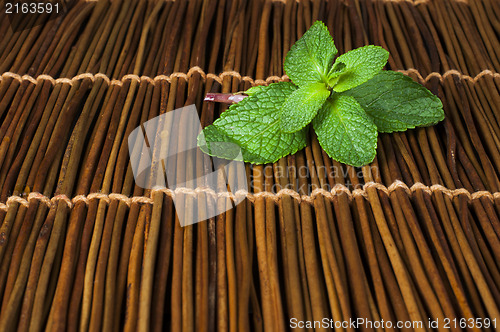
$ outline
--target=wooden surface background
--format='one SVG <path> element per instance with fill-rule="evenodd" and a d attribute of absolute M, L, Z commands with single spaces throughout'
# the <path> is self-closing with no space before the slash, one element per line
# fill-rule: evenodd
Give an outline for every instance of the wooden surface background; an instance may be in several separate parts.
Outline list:
<path fill-rule="evenodd" d="M 0 16 L 0 310 L 0 331 L 161 331 L 281 331 L 290 328 L 290 319 L 347 321 L 361 317 L 374 321 L 422 321 L 426 331 L 428 319 L 495 318 L 500 328 L 500 84 L 500 3 L 494 0 L 384 1 L 380 0 L 278 1 L 183 0 L 157 1 L 79 1 L 65 15 Z M 145 190 L 135 185 L 128 154 L 127 139 L 129 132 L 149 119 L 185 105 L 196 104 L 203 125 L 209 124 L 225 110 L 223 105 L 201 102 L 206 92 L 238 92 L 254 85 L 283 80 L 283 59 L 290 46 L 318 19 L 327 23 L 340 53 L 367 44 L 381 45 L 392 53 L 386 68 L 401 71 L 426 86 L 443 100 L 446 117 L 438 126 L 379 136 L 377 156 L 373 164 L 360 168 L 346 167 L 327 157 L 313 135 L 307 148 L 272 165 L 246 167 L 246 175 L 253 185 L 245 202 L 217 217 L 183 228 L 176 220 L 171 190 Z M 178 159 L 178 181 L 202 172 L 208 160 L 200 151 L 191 158 Z M 216 204 L 230 204 L 229 198 L 220 198 Z M 186 210 L 194 197 L 186 195 Z"/>

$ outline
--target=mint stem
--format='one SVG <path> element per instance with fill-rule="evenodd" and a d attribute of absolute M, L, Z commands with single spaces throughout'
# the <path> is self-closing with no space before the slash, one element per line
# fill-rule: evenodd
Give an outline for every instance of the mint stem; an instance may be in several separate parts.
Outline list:
<path fill-rule="evenodd" d="M 204 101 L 221 102 L 219 103 L 231 104 L 240 102 L 242 100 L 248 96 L 244 95 L 233 94 L 223 93 L 207 93 L 204 100 Z"/>

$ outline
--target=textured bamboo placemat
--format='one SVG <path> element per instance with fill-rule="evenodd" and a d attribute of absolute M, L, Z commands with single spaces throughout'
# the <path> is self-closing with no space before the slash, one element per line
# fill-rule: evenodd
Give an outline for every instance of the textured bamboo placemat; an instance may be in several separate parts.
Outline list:
<path fill-rule="evenodd" d="M 158 331 L 162 330 L 281 331 L 290 328 L 291 321 L 321 321 L 324 317 L 341 323 L 361 317 L 374 322 L 411 322 L 407 330 L 429 330 L 428 321 L 439 319 L 442 331 L 444 319 L 496 318 L 500 326 L 500 102 L 500 3 L 494 0 L 384 1 L 380 0 L 280 1 L 179 0 L 159 2 L 135 1 L 78 2 L 67 14 L 54 17 L 44 15 L 10 18 L 0 13 L 0 303 L 0 331 Z M 208 194 L 202 190 L 187 193 L 170 190 L 145 190 L 135 185 L 128 154 L 127 137 L 132 130 L 149 119 L 185 105 L 196 104 L 203 126 L 212 123 L 227 106 L 201 102 L 206 92 L 238 92 L 254 85 L 284 80 L 283 58 L 290 47 L 318 19 L 327 23 L 340 53 L 367 44 L 381 45 L 392 53 L 387 68 L 402 71 L 437 94 L 444 103 L 446 119 L 437 126 L 379 136 L 377 157 L 371 165 L 354 169 L 328 158 L 313 136 L 305 149 L 272 165 L 246 166 L 246 178 L 253 184 L 242 203 L 215 218 L 184 228 L 178 224 L 172 197 L 185 194 L 189 210 L 189 196 Z M 199 151 L 194 158 L 179 161 L 178 180 L 201 171 L 208 158 Z M 232 195 L 216 197 L 219 204 L 229 204 Z"/>

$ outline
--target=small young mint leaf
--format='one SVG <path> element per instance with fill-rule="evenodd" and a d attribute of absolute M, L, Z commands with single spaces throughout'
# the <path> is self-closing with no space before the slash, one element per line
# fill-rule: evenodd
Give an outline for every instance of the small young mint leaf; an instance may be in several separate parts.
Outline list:
<path fill-rule="evenodd" d="M 440 99 L 424 87 L 401 73 L 392 71 L 382 71 L 365 83 L 344 93 L 355 98 L 372 119 L 380 132 L 387 132 L 402 131 L 419 126 L 426 126 L 433 125 L 444 119 L 444 115 L 443 106 Z"/>
<path fill-rule="evenodd" d="M 327 83 L 327 75 L 331 67 L 337 51 L 332 38 L 326 26 L 320 21 L 316 21 L 304 35 L 292 46 L 285 59 L 284 65 L 284 69 L 286 73 L 294 83 L 300 87 L 313 83 L 320 82 Z"/>
<path fill-rule="evenodd" d="M 376 154 L 377 138 L 377 128 L 358 103 L 353 97 L 342 94 L 335 94 L 328 99 L 313 121 L 313 125 L 320 144 L 330 157 L 340 162 L 355 166 L 362 166 L 372 162 Z"/>
<path fill-rule="evenodd" d="M 281 82 L 271 84 L 236 104 L 231 105 L 228 110 L 221 114 L 220 118 L 215 121 L 213 125 L 217 130 L 211 129 L 205 133 L 205 143 L 199 138 L 198 144 L 206 143 L 209 148 L 201 148 L 210 153 L 219 152 L 221 154 L 211 154 L 226 159 L 226 153 L 220 151 L 215 143 L 218 139 L 224 142 L 234 142 L 241 148 L 244 161 L 258 164 L 274 162 L 286 155 L 294 153 L 306 146 L 306 129 L 292 134 L 280 131 L 280 124 L 281 114 L 280 109 L 288 96 L 297 89 L 292 83 Z"/>
<path fill-rule="evenodd" d="M 343 63 L 337 60 L 330 70 L 328 74 L 328 78 L 330 79 L 338 76 L 342 74 L 346 69 L 346 65 Z"/>
<path fill-rule="evenodd" d="M 332 67 L 328 74 L 328 85 L 330 88 L 335 86 L 337 83 L 339 79 L 340 75 L 342 75 L 346 70 L 346 66 L 344 63 L 340 62 L 336 62 Z"/>
<path fill-rule="evenodd" d="M 324 83 L 313 83 L 296 90 L 287 98 L 281 110 L 281 130 L 286 133 L 292 133 L 300 130 L 310 123 L 330 94 L 330 92 L 327 88 Z"/>
<path fill-rule="evenodd" d="M 385 65 L 389 56 L 389 52 L 379 46 L 367 45 L 350 51 L 338 57 L 335 62 L 334 69 L 340 62 L 346 66 L 338 77 L 337 84 L 333 86 L 333 90 L 337 92 L 342 92 L 355 87 L 367 81 L 377 74 Z"/>

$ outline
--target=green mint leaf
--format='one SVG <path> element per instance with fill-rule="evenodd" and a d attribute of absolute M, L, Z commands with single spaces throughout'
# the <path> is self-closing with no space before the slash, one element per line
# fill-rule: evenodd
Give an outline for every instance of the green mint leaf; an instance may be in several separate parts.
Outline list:
<path fill-rule="evenodd" d="M 426 126 L 433 125 L 444 119 L 444 115 L 443 106 L 440 99 L 424 87 L 401 73 L 392 71 L 382 71 L 367 82 L 357 87 L 345 92 L 356 99 L 367 113 L 373 120 L 379 131 L 387 133 L 397 131 L 401 131 L 418 126 Z"/>
<path fill-rule="evenodd" d="M 340 162 L 355 166 L 362 166 L 372 162 L 376 154 L 377 138 L 377 128 L 358 103 L 353 97 L 341 94 L 335 94 L 328 99 L 313 121 L 313 125 L 320 144 L 330 157 Z"/>
<path fill-rule="evenodd" d="M 204 152 L 212 156 L 217 156 L 220 158 L 235 160 L 241 160 L 239 157 L 240 148 L 237 145 L 233 146 L 229 145 L 232 143 L 237 144 L 222 132 L 214 125 L 209 125 L 203 129 L 203 131 L 199 134 L 197 139 L 199 148 Z M 223 144 L 225 143 L 231 143 L 229 144 Z M 228 149 L 229 146 L 232 149 Z"/>
<path fill-rule="evenodd" d="M 209 125 L 203 129 L 203 130 L 198 136 L 198 146 L 204 153 L 221 158 L 230 160 L 243 161 L 243 160 L 255 162 L 260 160 L 259 156 L 257 156 L 242 148 L 233 140 L 223 132 L 213 125 Z"/>
<path fill-rule="evenodd" d="M 271 84 L 236 104 L 231 105 L 229 109 L 220 115 L 222 116 L 213 123 L 218 132 L 208 131 L 205 135 L 206 143 L 213 149 L 208 149 L 216 152 L 221 149 L 213 148 L 216 138 L 225 142 L 234 142 L 241 148 L 244 161 L 258 164 L 274 162 L 286 155 L 294 153 L 306 146 L 306 129 L 292 134 L 281 132 L 280 127 L 281 112 L 279 111 L 288 96 L 297 89 L 292 83 L 281 82 Z M 225 153 L 221 153 L 218 157 L 225 158 Z"/>
<path fill-rule="evenodd" d="M 244 92 L 246 94 L 249 96 L 250 96 L 260 91 L 267 86 L 261 85 L 257 85 L 252 87 L 251 87 Z"/>
<path fill-rule="evenodd" d="M 281 129 L 283 132 L 290 133 L 295 132 L 300 130 L 310 123 L 330 94 L 330 92 L 327 88 L 324 83 L 313 83 L 296 90 L 287 98 L 281 110 Z"/>
<path fill-rule="evenodd" d="M 327 83 L 327 75 L 331 67 L 337 51 L 332 38 L 326 26 L 320 21 L 316 21 L 304 35 L 292 46 L 285 59 L 284 65 L 284 69 L 286 73 L 294 83 L 300 87 L 313 83 L 319 82 L 323 82 Z"/>
<path fill-rule="evenodd" d="M 367 81 L 376 75 L 385 65 L 389 56 L 389 52 L 379 46 L 369 45 L 352 50 L 338 57 L 335 62 L 334 68 L 340 63 L 346 65 L 333 88 L 334 91 L 339 92 L 345 91 L 355 87 Z"/>

